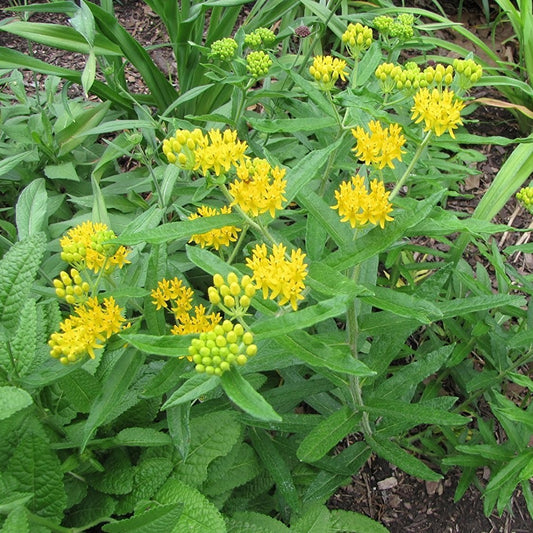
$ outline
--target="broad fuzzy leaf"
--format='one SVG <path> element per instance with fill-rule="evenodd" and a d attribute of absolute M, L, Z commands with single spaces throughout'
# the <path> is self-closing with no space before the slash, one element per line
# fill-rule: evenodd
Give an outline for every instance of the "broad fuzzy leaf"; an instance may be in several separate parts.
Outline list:
<path fill-rule="evenodd" d="M 255 512 L 250 511 L 236 512 L 231 518 L 226 519 L 227 533 L 289 533 L 290 529 L 281 522 L 269 516 Z"/>
<path fill-rule="evenodd" d="M 78 369 L 57 381 L 66 397 L 75 409 L 79 412 L 84 413 L 88 413 L 95 399 L 101 390 L 101 386 L 97 378 L 82 369 Z"/>
<path fill-rule="evenodd" d="M 111 451 L 103 465 L 105 470 L 102 472 L 98 472 L 88 477 L 90 485 L 95 489 L 106 494 L 117 495 L 127 494 L 132 491 L 135 471 L 126 452 L 122 448 L 118 448 Z"/>
<path fill-rule="evenodd" d="M 331 525 L 333 531 L 348 531 L 366 533 L 389 533 L 389 531 L 386 527 L 379 523 L 362 514 L 350 511 L 338 510 L 331 510 Z"/>
<path fill-rule="evenodd" d="M 116 443 L 121 446 L 137 446 L 141 447 L 160 446 L 164 446 L 170 444 L 171 442 L 169 435 L 158 431 L 152 428 L 134 427 L 130 427 L 119 432 L 115 438 Z"/>
<path fill-rule="evenodd" d="M 44 233 L 38 233 L 15 244 L 4 256 L 0 262 L 0 322 L 7 331 L 13 331 L 18 324 L 20 315 L 28 296 L 43 254 L 45 246 Z"/>
<path fill-rule="evenodd" d="M 11 355 L 14 366 L 15 373 L 21 377 L 26 375 L 36 366 L 37 330 L 37 313 L 35 300 L 32 297 L 26 300 L 21 311 L 19 325 L 11 342 Z"/>
<path fill-rule="evenodd" d="M 179 503 L 183 504 L 183 511 L 179 518 L 169 533 L 181 533 L 185 531 L 192 533 L 226 533 L 226 527 L 222 516 L 213 504 L 195 488 L 187 485 L 180 480 L 175 478 L 170 478 L 158 492 L 155 499 L 161 504 Z"/>
<path fill-rule="evenodd" d="M 27 407 L 33 403 L 33 401 L 29 393 L 22 389 L 12 386 L 2 386 L 0 389 L 0 420 L 8 418 L 13 414 Z"/>
<path fill-rule="evenodd" d="M 45 181 L 42 177 L 33 181 L 22 191 L 17 202 L 16 209 L 16 222 L 19 239 L 21 240 L 37 233 L 44 229 L 47 217 L 47 195 L 45 187 Z"/>
<path fill-rule="evenodd" d="M 315 504 L 306 509 L 305 513 L 294 522 L 291 526 L 291 530 L 295 533 L 324 533 L 330 531 L 330 512 L 326 506 L 324 505 Z"/>
<path fill-rule="evenodd" d="M 137 513 L 132 517 L 124 520 L 104 525 L 102 531 L 109 533 L 167 533 L 172 530 L 177 521 L 178 521 L 183 509 L 183 505 L 176 503 L 170 503 L 172 504 L 152 506 L 147 510 L 143 512 Z"/>

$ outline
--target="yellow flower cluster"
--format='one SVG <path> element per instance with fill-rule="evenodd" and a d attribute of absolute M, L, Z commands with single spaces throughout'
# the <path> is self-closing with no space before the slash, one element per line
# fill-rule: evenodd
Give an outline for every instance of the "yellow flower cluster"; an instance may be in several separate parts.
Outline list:
<path fill-rule="evenodd" d="M 365 226 L 369 222 L 375 225 L 379 224 L 384 229 L 385 222 L 394 220 L 389 214 L 392 210 L 392 206 L 388 199 L 390 192 L 385 190 L 383 183 L 375 178 L 370 184 L 370 193 L 365 185 L 363 177 L 356 175 L 349 181 L 342 182 L 339 188 L 335 193 L 335 197 L 337 204 L 331 208 L 338 210 L 342 222 L 349 221 L 352 228 L 361 227 Z"/>
<path fill-rule="evenodd" d="M 244 212 L 257 216 L 268 211 L 273 218 L 275 217 L 275 212 L 282 208 L 282 202 L 287 199 L 283 196 L 286 186 L 285 173 L 285 169 L 281 169 L 277 166 L 273 168 L 265 159 L 255 158 L 252 160 L 247 160 L 241 163 L 237 168 L 237 179 L 229 185 L 229 191 L 234 200 L 230 205 L 238 205 Z"/>
<path fill-rule="evenodd" d="M 206 314 L 206 310 L 203 305 L 195 306 L 193 316 L 189 312 L 192 308 L 192 303 L 194 295 L 194 291 L 190 288 L 185 286 L 182 281 L 176 277 L 172 280 L 163 279 L 159 282 L 157 288 L 151 291 L 152 302 L 158 310 L 162 308 L 168 308 L 170 302 L 171 306 L 171 310 L 175 316 L 176 324 L 171 330 L 172 334 L 181 335 L 204 332 L 212 330 L 216 324 L 220 322 L 221 318 L 220 314 L 216 313 Z"/>
<path fill-rule="evenodd" d="M 252 279 L 247 275 L 243 276 L 240 280 L 236 274 L 232 272 L 225 278 L 218 273 L 213 276 L 213 286 L 209 287 L 208 292 L 208 298 L 211 303 L 220 307 L 226 313 L 235 317 L 243 317 L 248 309 L 251 304 L 251 300 L 257 291 L 257 287 L 252 283 Z"/>
<path fill-rule="evenodd" d="M 455 137 L 453 130 L 463 123 L 460 114 L 465 105 L 463 101 L 455 96 L 453 91 L 446 90 L 442 91 L 435 89 L 431 91 L 427 89 L 421 89 L 414 95 L 414 105 L 411 110 L 412 112 L 412 119 L 417 123 L 424 121 L 424 131 L 432 131 L 439 136 L 448 131 L 453 139 Z"/>
<path fill-rule="evenodd" d="M 313 62 L 308 71 L 315 80 L 322 91 L 331 91 L 339 78 L 344 81 L 346 80 L 346 61 L 341 59 L 335 58 L 331 56 L 315 56 Z"/>
<path fill-rule="evenodd" d="M 126 259 L 130 251 L 123 246 L 119 246 L 112 244 L 106 244 L 106 242 L 116 240 L 116 235 L 104 223 L 94 223 L 91 221 L 87 221 L 67 231 L 67 234 L 60 239 L 60 244 L 62 249 L 61 258 L 66 262 L 80 269 L 86 267 L 96 273 L 103 269 L 107 273 L 112 272 L 117 266 L 121 268 L 126 264 L 131 262 Z"/>
<path fill-rule="evenodd" d="M 122 310 L 115 302 L 113 298 L 106 298 L 100 304 L 96 297 L 88 299 L 86 303 L 76 307 L 75 313 L 60 323 L 59 331 L 52 334 L 48 342 L 51 349 L 50 355 L 64 364 L 75 363 L 88 353 L 93 360 L 95 356 L 94 350 L 102 348 L 104 343 L 110 336 L 124 328 L 122 324 L 125 319 L 121 316 Z"/>
<path fill-rule="evenodd" d="M 227 173 L 231 167 L 238 164 L 245 159 L 245 152 L 248 146 L 246 142 L 242 142 L 237 139 L 237 132 L 228 128 L 222 132 L 218 129 L 211 129 L 206 136 L 198 128 L 192 131 L 184 130 L 177 130 L 174 136 L 163 141 L 163 152 L 169 162 L 187 170 L 199 170 L 205 175 L 211 171 L 218 177 L 222 172 Z"/>
<path fill-rule="evenodd" d="M 342 36 L 342 42 L 346 45 L 354 59 L 357 59 L 360 53 L 368 49 L 372 43 L 373 39 L 372 29 L 358 22 L 357 24 L 350 23 Z"/>
<path fill-rule="evenodd" d="M 361 127 L 357 127 L 351 130 L 357 142 L 356 146 L 353 150 L 356 154 L 358 158 L 366 164 L 372 164 L 381 170 L 386 166 L 394 168 L 393 159 L 402 160 L 402 147 L 405 143 L 405 138 L 402 134 L 402 128 L 397 124 L 392 124 L 384 129 L 379 121 L 371 121 L 369 124 L 370 134 Z"/>
<path fill-rule="evenodd" d="M 305 288 L 304 281 L 307 275 L 307 266 L 304 262 L 305 254 L 299 249 L 291 251 L 290 260 L 286 256 L 286 248 L 283 244 L 273 245 L 272 254 L 268 254 L 266 244 L 255 246 L 251 258 L 246 258 L 246 264 L 253 272 L 252 279 L 263 292 L 263 298 L 278 299 L 280 306 L 290 302 L 293 310 L 297 309 L 298 301 L 303 299 L 302 292 Z"/>
<path fill-rule="evenodd" d="M 221 246 L 229 246 L 231 242 L 235 242 L 241 229 L 235 226 L 226 226 L 214 229 L 201 234 L 193 234 L 189 242 L 194 242 L 198 244 L 203 248 L 206 246 L 212 246 L 217 250 L 219 250 Z M 198 211 L 188 216 L 189 220 L 193 220 L 205 217 L 210 217 L 221 214 L 231 214 L 231 207 L 224 206 L 219 210 L 206 206 L 202 206 L 196 210 Z"/>

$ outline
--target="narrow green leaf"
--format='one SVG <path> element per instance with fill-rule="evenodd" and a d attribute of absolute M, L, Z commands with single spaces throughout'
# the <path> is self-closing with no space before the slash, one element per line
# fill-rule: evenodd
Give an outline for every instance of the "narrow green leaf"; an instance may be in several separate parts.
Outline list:
<path fill-rule="evenodd" d="M 79 8 L 74 15 L 69 21 L 73 28 L 81 34 L 86 40 L 88 44 L 93 45 L 95 37 L 96 31 L 94 18 L 86 3 L 82 1 Z"/>
<path fill-rule="evenodd" d="M 82 73 L 81 78 L 82 87 L 85 95 L 87 97 L 94 82 L 96 74 L 96 56 L 92 50 L 88 55 L 85 66 Z"/>
<path fill-rule="evenodd" d="M 518 295 L 502 294 L 496 294 L 484 296 L 475 296 L 467 298 L 461 298 L 435 303 L 442 313 L 444 318 L 450 318 L 456 316 L 463 316 L 470 313 L 489 310 L 505 306 L 511 306 L 519 308 L 526 305 L 526 301 L 524 297 Z"/>
<path fill-rule="evenodd" d="M 45 187 L 45 181 L 42 177 L 34 180 L 24 189 L 20 195 L 16 205 L 16 222 L 19 239 L 21 240 L 43 230 L 46 224 L 47 216 L 47 193 Z"/>
<path fill-rule="evenodd" d="M 296 533 L 323 533 L 326 531 L 330 531 L 330 513 L 327 507 L 322 504 L 315 504 L 307 506 L 303 515 L 298 518 L 295 522 L 291 524 L 291 532 Z"/>
<path fill-rule="evenodd" d="M 84 135 L 100 135 L 113 132 L 127 130 L 135 130 L 145 128 L 150 129 L 154 128 L 154 123 L 147 120 L 123 120 L 117 119 L 112 121 L 101 124 L 91 128 L 83 132 Z"/>
<path fill-rule="evenodd" d="M 333 117 L 326 117 L 314 118 L 311 120 L 308 118 L 284 119 L 262 119 L 249 116 L 248 119 L 253 129 L 259 131 L 267 133 L 276 133 L 281 132 L 292 133 L 302 131 L 315 131 L 324 128 L 336 126 L 338 121 Z"/>
<path fill-rule="evenodd" d="M 164 410 L 177 405 L 196 400 L 214 389 L 220 384 L 218 376 L 209 376 L 205 374 L 198 374 L 189 379 L 176 391 L 169 398 L 163 405 L 161 409 Z"/>
<path fill-rule="evenodd" d="M 154 355 L 160 355 L 172 357 L 183 357 L 188 356 L 188 349 L 192 335 L 172 335 L 156 336 L 144 334 L 130 334 L 124 333 L 119 335 L 123 340 L 140 350 L 146 353 Z"/>
<path fill-rule="evenodd" d="M 161 370 L 150 379 L 142 391 L 142 398 L 151 398 L 165 394 L 176 386 L 181 379 L 181 376 L 189 364 L 188 360 L 185 358 L 170 358 L 164 365 Z"/>
<path fill-rule="evenodd" d="M 133 381 L 144 361 L 144 357 L 137 350 L 129 348 L 125 350 L 119 358 L 105 380 L 102 385 L 102 392 L 95 400 L 84 428 L 83 439 L 81 446 L 82 451 L 83 451 L 93 433 L 107 418 L 109 413 L 115 406 L 126 392 Z"/>
<path fill-rule="evenodd" d="M 270 404 L 253 388 L 247 380 L 243 378 L 236 367 L 232 367 L 229 371 L 223 373 L 220 379 L 221 384 L 228 397 L 240 408 L 252 416 L 261 420 L 270 421 L 281 421 L 282 419 L 274 410 Z"/>
<path fill-rule="evenodd" d="M 294 512 L 298 512 L 301 506 L 300 499 L 293 480 L 288 466 L 285 460 L 271 439 L 271 437 L 267 432 L 254 428 L 250 428 L 250 437 L 254 448 L 265 467 L 275 481 L 277 490 Z"/>
<path fill-rule="evenodd" d="M 436 473 L 427 467 L 423 462 L 407 452 L 395 443 L 388 439 L 382 437 L 377 434 L 366 435 L 366 442 L 376 454 L 411 475 L 425 480 L 436 481 L 443 479 L 441 475 Z"/>
<path fill-rule="evenodd" d="M 29 156 L 34 152 L 31 151 L 23 151 L 23 152 L 7 157 L 3 158 L 0 162 L 0 177 L 6 174 L 20 163 L 27 160 Z M 0 67 L 1 69 L 1 62 Z"/>
<path fill-rule="evenodd" d="M 0 386 L 0 420 L 6 419 L 15 413 L 27 407 L 33 403 L 33 401 L 29 393 L 22 389 L 12 386 Z"/>
<path fill-rule="evenodd" d="M 106 524 L 102 527 L 102 531 L 109 533 L 167 533 L 172 530 L 179 518 L 183 509 L 183 505 L 179 503 L 171 503 L 169 504 L 152 506 L 146 511 L 140 513 L 136 513 L 133 517 L 115 522 Z"/>
<path fill-rule="evenodd" d="M 344 406 L 324 420 L 309 433 L 301 443 L 296 453 L 299 460 L 309 462 L 319 461 L 328 451 L 336 445 L 348 434 L 355 431 L 356 426 L 361 418 L 361 414 L 351 410 L 348 406 Z"/>

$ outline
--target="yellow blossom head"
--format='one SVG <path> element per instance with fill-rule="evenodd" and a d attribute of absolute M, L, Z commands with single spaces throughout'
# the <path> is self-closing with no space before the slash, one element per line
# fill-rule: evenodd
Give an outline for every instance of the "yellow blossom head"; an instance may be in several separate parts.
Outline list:
<path fill-rule="evenodd" d="M 287 200 L 283 195 L 286 189 L 285 170 L 278 167 L 272 167 L 265 159 L 256 158 L 246 161 L 237 166 L 237 179 L 229 185 L 229 191 L 233 199 L 232 205 L 237 205 L 246 213 L 257 216 L 268 211 L 274 219 L 276 211 L 282 209 L 282 203 Z"/>
<path fill-rule="evenodd" d="M 370 133 L 359 127 L 352 129 L 352 133 L 357 142 L 356 146 L 353 150 L 356 154 L 358 158 L 368 165 L 370 164 L 375 165 L 378 169 L 382 169 L 386 166 L 391 168 L 395 168 L 393 162 L 396 159 L 401 162 L 402 158 L 402 147 L 405 143 L 405 138 L 402 134 L 402 128 L 397 124 L 391 124 L 388 128 L 383 128 L 379 121 L 371 121 L 369 124 Z"/>
<path fill-rule="evenodd" d="M 235 242 L 241 229 L 234 226 L 226 226 L 214 229 L 201 234 L 193 234 L 189 242 L 194 242 L 200 245 L 202 248 L 206 246 L 211 246 L 218 250 L 223 246 L 229 246 L 231 242 Z M 219 210 L 206 206 L 202 206 L 196 210 L 198 211 L 188 216 L 189 220 L 193 220 L 204 217 L 209 217 L 221 214 L 231 214 L 231 207 L 224 206 Z"/>
<path fill-rule="evenodd" d="M 454 131 L 458 126 L 463 124 L 460 114 L 465 105 L 461 99 L 455 96 L 454 91 L 422 88 L 414 95 L 414 104 L 412 108 L 412 119 L 417 123 L 424 122 L 424 131 L 433 131 L 438 137 L 447 131 L 455 138 Z"/>
<path fill-rule="evenodd" d="M 346 71 L 346 61 L 338 58 L 334 58 L 331 56 L 317 56 L 313 58 L 313 63 L 308 70 L 317 83 L 320 89 L 324 91 L 331 91 L 339 78 L 344 82 L 348 73 Z"/>
<path fill-rule="evenodd" d="M 352 228 L 364 227 L 367 223 L 378 225 L 384 229 L 385 222 L 394 220 L 389 214 L 392 210 L 392 206 L 388 199 L 390 192 L 385 190 L 384 184 L 380 180 L 374 179 L 371 183 L 369 192 L 361 176 L 356 175 L 349 181 L 342 182 L 339 188 L 335 193 L 335 198 L 338 203 L 331 208 L 338 210 L 342 222 L 349 222 Z"/>

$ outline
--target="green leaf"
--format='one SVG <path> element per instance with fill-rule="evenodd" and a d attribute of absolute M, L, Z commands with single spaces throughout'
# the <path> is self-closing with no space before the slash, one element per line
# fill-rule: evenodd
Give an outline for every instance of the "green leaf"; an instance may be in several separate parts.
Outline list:
<path fill-rule="evenodd" d="M 298 518 L 295 522 L 291 524 L 291 532 L 296 533 L 323 533 L 331 530 L 330 525 L 330 512 L 326 506 L 322 504 L 314 504 L 307 508 L 303 515 Z"/>
<path fill-rule="evenodd" d="M 155 228 L 134 233 L 124 233 L 117 238 L 117 243 L 128 245 L 133 245 L 145 242 L 155 244 L 159 244 L 185 238 L 188 239 L 194 234 L 199 234 L 228 225 L 233 225 L 238 226 L 243 223 L 240 216 L 236 214 L 224 214 L 211 217 L 200 218 L 193 220 L 186 220 L 178 222 L 171 222 Z"/>
<path fill-rule="evenodd" d="M 354 431 L 361 418 L 361 414 L 354 411 L 347 406 L 344 406 L 324 420 L 309 433 L 300 444 L 296 453 L 297 456 L 300 461 L 312 462 L 317 461 L 323 457 L 327 452 L 341 441 L 345 436 Z"/>
<path fill-rule="evenodd" d="M 175 391 L 163 405 L 161 409 L 164 410 L 177 405 L 196 400 L 206 394 L 220 385 L 220 379 L 216 376 L 209 376 L 206 374 L 198 374 L 188 379 L 177 391 Z"/>
<path fill-rule="evenodd" d="M 76 168 L 72 162 L 69 161 L 58 165 L 48 165 L 44 167 L 44 172 L 47 178 L 51 180 L 66 180 L 78 182 L 80 181 L 80 177 L 77 173 Z"/>
<path fill-rule="evenodd" d="M 333 531 L 348 531 L 360 533 L 389 533 L 389 531 L 386 527 L 364 515 L 355 512 L 342 510 L 331 510 L 331 526 Z"/>
<path fill-rule="evenodd" d="M 172 358 L 164 364 L 161 370 L 150 379 L 142 391 L 142 397 L 146 398 L 159 397 L 175 387 L 181 379 L 181 376 L 189 364 L 188 360 L 185 358 Z"/>
<path fill-rule="evenodd" d="M 17 376 L 22 377 L 28 375 L 34 367 L 38 365 L 39 361 L 37 346 L 37 312 L 36 303 L 33 298 L 28 298 L 24 303 L 19 319 L 19 325 L 10 343 L 11 355 L 11 361 L 14 365 L 14 371 Z"/>
<path fill-rule="evenodd" d="M 272 407 L 250 384 L 240 373 L 236 367 L 232 367 L 229 371 L 223 373 L 220 379 L 221 384 L 228 397 L 239 407 L 252 416 L 261 420 L 270 421 L 281 421 L 281 417 L 276 413 Z"/>
<path fill-rule="evenodd" d="M 114 495 L 121 495 L 130 493 L 133 489 L 134 483 L 134 477 L 136 469 L 131 463 L 128 453 L 124 448 L 115 448 L 110 451 L 103 464 L 104 472 L 97 472 L 89 476 L 89 482 L 90 486 L 102 493 Z"/>
<path fill-rule="evenodd" d="M 397 401 L 377 400 L 372 400 L 359 408 L 367 412 L 377 418 L 383 416 L 411 422 L 413 425 L 418 424 L 428 424 L 458 426 L 468 423 L 471 419 L 463 416 L 423 405 L 423 402 L 415 403 L 409 403 Z"/>
<path fill-rule="evenodd" d="M 58 383 L 64 394 L 74 409 L 83 413 L 89 413 L 92 405 L 101 390 L 101 386 L 99 380 L 85 370 L 80 368 L 58 380 Z"/>
<path fill-rule="evenodd" d="M 269 433 L 255 428 L 250 428 L 250 437 L 255 450 L 259 456 L 266 470 L 272 477 L 276 483 L 277 490 L 293 511 L 298 512 L 301 507 L 300 499 L 289 469 L 285 459 L 280 453 L 275 445 L 272 441 Z"/>
<path fill-rule="evenodd" d="M 113 368 L 109 373 L 102 385 L 102 391 L 99 396 L 95 400 L 84 428 L 83 438 L 80 449 L 84 450 L 93 433 L 108 417 L 109 413 L 119 402 L 120 398 L 125 394 L 138 372 L 144 361 L 144 357 L 139 354 L 135 349 L 126 349 L 118 359 Z"/>
<path fill-rule="evenodd" d="M 352 357 L 348 348 L 345 350 L 338 349 L 326 344 L 307 333 L 303 331 L 296 331 L 276 338 L 275 341 L 294 355 L 309 365 L 316 367 L 325 367 L 337 372 L 346 373 L 359 376 L 370 376 L 375 374 L 366 365 Z"/>
<path fill-rule="evenodd" d="M 81 81 L 83 90 L 86 97 L 87 97 L 92 86 L 95 80 L 96 72 L 96 55 L 91 51 L 87 58 L 87 60 L 81 76 Z"/>
<path fill-rule="evenodd" d="M 144 334 L 130 334 L 124 333 L 119 335 L 122 339 L 136 348 L 146 353 L 154 355 L 160 355 L 181 358 L 189 355 L 188 350 L 191 341 L 192 335 L 172 335 L 156 336 Z"/>
<path fill-rule="evenodd" d="M 171 437 L 173 445 L 179 453 L 182 459 L 186 458 L 189 452 L 190 440 L 190 414 L 191 404 L 182 405 L 176 405 L 167 409 L 167 421 L 169 433 Z"/>
<path fill-rule="evenodd" d="M 425 480 L 436 481 L 443 479 L 441 475 L 436 473 L 427 467 L 423 462 L 407 452 L 398 445 L 387 438 L 382 437 L 377 433 L 365 436 L 367 443 L 377 455 L 391 463 L 407 473 L 414 476 Z"/>
<path fill-rule="evenodd" d="M 167 533 L 172 530 L 182 513 L 184 506 L 180 503 L 170 503 L 170 504 L 151 506 L 145 512 L 136 513 L 133 517 L 104 525 L 101 530 L 108 533 Z"/>
<path fill-rule="evenodd" d="M 47 218 L 47 195 L 45 187 L 45 181 L 42 177 L 34 180 L 22 191 L 17 202 L 16 209 L 16 222 L 18 234 L 20 240 L 33 235 L 43 230 L 45 226 Z"/>
<path fill-rule="evenodd" d="M 0 420 L 10 417 L 13 414 L 33 404 L 33 401 L 29 393 L 22 389 L 12 386 L 0 386 Z"/>
<path fill-rule="evenodd" d="M 311 120 L 308 118 L 282 119 L 267 119 L 257 118 L 250 116 L 248 120 L 254 130 L 255 130 L 267 133 L 276 133 L 280 132 L 291 133 L 303 131 L 308 131 L 313 132 L 320 129 L 338 126 L 335 117 L 316 117 Z"/>
<path fill-rule="evenodd" d="M 86 3 L 82 1 L 79 8 L 77 9 L 75 14 L 68 20 L 74 29 L 80 33 L 84 37 L 88 44 L 93 45 L 95 37 L 96 31 L 94 18 Z"/>
<path fill-rule="evenodd" d="M 174 503 L 183 504 L 183 510 L 173 528 L 167 530 L 168 533 L 181 533 L 185 532 L 192 533 L 226 533 L 226 529 L 223 517 L 213 504 L 195 488 L 187 485 L 178 479 L 170 478 L 161 488 L 157 494 L 155 500 L 161 504 L 166 505 Z"/>
<path fill-rule="evenodd" d="M 7 465 L 3 465 L 3 469 L 16 481 L 15 491 L 30 492 L 33 496 L 26 506 L 31 512 L 47 518 L 58 524 L 61 520 L 66 503 L 66 496 L 63 481 L 63 475 L 60 463 L 56 454 L 52 451 L 48 442 L 37 434 L 27 433 L 17 446 Z"/>
<path fill-rule="evenodd" d="M 8 157 L 3 158 L 0 162 L 0 177 L 6 174 L 20 163 L 27 160 L 29 156 L 33 155 L 33 151 L 24 151 Z"/>
<path fill-rule="evenodd" d="M 526 305 L 526 301 L 524 297 L 518 295 L 504 294 L 494 294 L 485 296 L 474 296 L 467 298 L 459 298 L 442 302 L 436 304 L 443 314 L 443 318 L 449 318 L 457 316 L 463 316 L 468 313 L 490 310 L 498 307 L 511 306 L 519 308 Z"/>
<path fill-rule="evenodd" d="M 119 432 L 114 438 L 115 442 L 120 446 L 135 446 L 142 447 L 165 446 L 171 443 L 171 439 L 168 434 L 160 432 L 152 428 L 134 427 L 129 427 Z"/>
<path fill-rule="evenodd" d="M 6 533 L 10 532 L 23 533 L 31 533 L 29 523 L 27 510 L 21 505 L 17 508 L 14 508 L 6 517 L 2 527 L 1 531 Z"/>
<path fill-rule="evenodd" d="M 0 262 L 0 323 L 6 330 L 11 331 L 18 325 L 21 311 L 27 299 L 45 248 L 45 239 L 43 233 L 37 233 L 17 243 L 5 254 Z"/>
<path fill-rule="evenodd" d="M 227 527 L 227 533 L 290 533 L 290 529 L 286 525 L 272 517 L 257 512 L 249 511 L 236 512 L 231 518 L 226 519 Z"/>
<path fill-rule="evenodd" d="M 208 465 L 216 458 L 227 454 L 234 446 L 240 436 L 241 428 L 233 412 L 228 411 L 222 411 L 208 414 L 200 417 L 192 418 L 190 422 L 191 441 L 188 454 L 185 460 L 178 464 L 175 468 L 175 475 L 188 484 L 195 487 L 200 485 L 207 479 Z"/>

